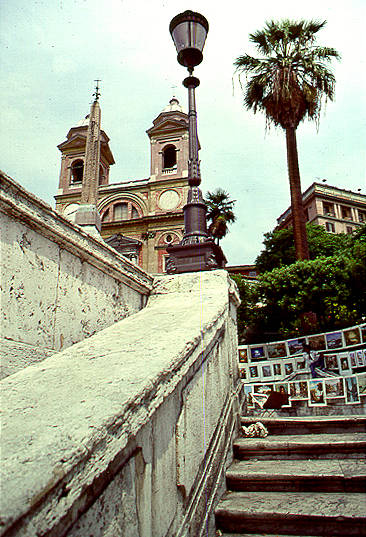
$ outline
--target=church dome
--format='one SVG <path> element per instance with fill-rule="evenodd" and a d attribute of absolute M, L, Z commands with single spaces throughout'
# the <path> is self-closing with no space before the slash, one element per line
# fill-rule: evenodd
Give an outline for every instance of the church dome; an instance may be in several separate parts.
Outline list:
<path fill-rule="evenodd" d="M 178 99 L 175 97 L 174 97 L 170 100 L 169 105 L 167 105 L 163 110 L 163 112 L 173 112 L 177 111 L 179 112 L 183 112 L 182 106 L 179 103 Z"/>

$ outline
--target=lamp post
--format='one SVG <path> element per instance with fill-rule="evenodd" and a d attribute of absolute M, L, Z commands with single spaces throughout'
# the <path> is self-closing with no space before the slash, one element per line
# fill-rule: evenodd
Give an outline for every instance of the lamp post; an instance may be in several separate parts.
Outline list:
<path fill-rule="evenodd" d="M 188 90 L 189 148 L 188 175 L 189 190 L 186 204 L 183 208 L 184 216 L 184 235 L 180 244 L 167 247 L 167 251 L 169 255 L 167 262 L 167 273 L 178 273 L 216 269 L 225 267 L 226 259 L 221 249 L 207 233 L 206 214 L 207 208 L 203 200 L 202 193 L 199 187 L 201 182 L 198 140 L 197 133 L 197 118 L 195 98 L 195 89 L 200 83 L 199 79 L 193 76 L 194 67 L 200 64 L 203 58 L 202 52 L 205 42 L 209 26 L 205 17 L 198 13 L 187 11 L 174 17 L 171 22 L 169 28 L 178 54 L 177 59 L 179 63 L 188 68 L 189 76 L 183 80 L 183 84 Z"/>

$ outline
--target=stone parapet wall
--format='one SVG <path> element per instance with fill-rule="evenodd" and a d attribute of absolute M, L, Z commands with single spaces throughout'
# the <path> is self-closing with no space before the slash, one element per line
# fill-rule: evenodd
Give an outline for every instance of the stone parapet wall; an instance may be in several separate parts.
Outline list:
<path fill-rule="evenodd" d="M 0 179 L 1 270 L 2 297 L 1 342 L 2 377 L 7 376 L 79 341 L 139 310 L 144 306 L 152 286 L 152 277 L 120 255 L 100 238 L 91 236 L 65 218 L 35 196 L 28 192 L 2 172 Z"/>
<path fill-rule="evenodd" d="M 30 368 L 25 369 L 1 381 L 5 406 L 3 419 L 2 448 L 4 490 L 1 499 L 1 536 L 110 537 L 120 535 L 131 537 L 196 537 L 214 535 L 211 515 L 221 484 L 231 440 L 238 433 L 238 415 L 242 384 L 239 378 L 237 360 L 236 308 L 239 302 L 237 289 L 224 270 L 160 277 L 156 279 L 147 305 L 144 309 Z"/>

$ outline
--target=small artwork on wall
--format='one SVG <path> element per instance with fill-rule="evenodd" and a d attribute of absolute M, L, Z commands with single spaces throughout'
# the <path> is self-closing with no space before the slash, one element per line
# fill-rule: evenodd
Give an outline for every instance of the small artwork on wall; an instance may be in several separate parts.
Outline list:
<path fill-rule="evenodd" d="M 309 399 L 309 406 L 326 406 L 326 401 L 324 385 L 324 381 L 317 379 L 308 381 Z"/>
<path fill-rule="evenodd" d="M 308 339 L 308 343 L 310 346 L 312 350 L 322 350 L 326 349 L 326 345 L 325 338 L 324 334 L 319 334 L 321 335 L 310 336 L 306 339 Z"/>
<path fill-rule="evenodd" d="M 340 348 L 343 346 L 342 339 L 342 332 L 338 331 L 340 332 L 335 332 L 327 334 L 326 333 L 327 348 L 330 349 Z"/>
<path fill-rule="evenodd" d="M 345 384 L 346 400 L 346 404 L 355 404 L 360 403 L 360 398 L 358 388 L 357 377 L 355 376 L 349 376 L 344 379 Z"/>
<path fill-rule="evenodd" d="M 257 366 L 250 366 L 249 369 L 250 376 L 251 378 L 255 378 L 258 377 L 258 370 Z"/>
<path fill-rule="evenodd" d="M 257 361 L 266 359 L 265 358 L 265 351 L 263 346 L 258 346 L 260 347 L 252 347 L 250 348 L 251 358 L 253 360 L 257 360 Z"/>
<path fill-rule="evenodd" d="M 331 378 L 325 379 L 325 389 L 327 398 L 333 398 L 344 397 L 344 384 L 343 377 L 339 377 L 337 378 Z"/>
<path fill-rule="evenodd" d="M 364 364 L 363 352 L 362 350 L 358 350 L 357 352 L 356 350 L 357 364 L 358 367 L 362 367 Z"/>
<path fill-rule="evenodd" d="M 281 376 L 282 374 L 282 367 L 280 363 L 277 363 L 273 364 L 273 374 L 276 376 Z"/>
<path fill-rule="evenodd" d="M 365 344 L 366 342 L 366 325 L 362 325 L 360 328 L 361 332 L 362 340 Z"/>
<path fill-rule="evenodd" d="M 239 370 L 240 374 L 240 378 L 245 379 L 247 378 L 247 376 L 245 368 L 243 368 Z"/>
<path fill-rule="evenodd" d="M 305 338 L 296 338 L 298 339 L 289 340 L 288 342 L 289 354 L 291 355 L 298 354 L 303 352 L 303 347 L 305 343 Z"/>
<path fill-rule="evenodd" d="M 338 369 L 338 362 L 336 353 L 331 355 L 325 355 L 325 360 L 326 368 L 329 369 Z"/>
<path fill-rule="evenodd" d="M 273 384 L 264 384 L 260 383 L 262 384 L 254 384 L 254 386 L 253 391 L 256 393 L 267 393 L 273 390 Z"/>
<path fill-rule="evenodd" d="M 307 381 L 295 381 L 293 382 L 289 382 L 290 388 L 290 398 L 293 400 L 304 400 L 308 399 L 308 396 Z"/>
<path fill-rule="evenodd" d="M 275 344 L 271 344 L 267 345 L 267 349 L 269 359 L 281 358 L 286 356 L 287 354 L 286 344 L 284 343 L 273 343 Z"/>
<path fill-rule="evenodd" d="M 349 353 L 349 360 L 351 367 L 356 367 L 357 363 L 356 362 L 356 353 L 353 351 Z"/>
<path fill-rule="evenodd" d="M 247 384 L 245 385 L 244 386 L 244 391 L 246 398 L 248 408 L 252 408 L 254 407 L 254 403 L 252 399 L 251 394 L 253 390 L 253 385 Z"/>
<path fill-rule="evenodd" d="M 291 375 L 289 374 L 293 373 L 293 365 L 290 361 L 289 363 L 285 363 L 284 365 L 285 371 L 285 375 Z"/>
<path fill-rule="evenodd" d="M 340 367 L 341 371 L 346 371 L 350 369 L 349 361 L 348 360 L 348 356 L 346 355 L 341 355 L 340 357 L 339 355 Z"/>
<path fill-rule="evenodd" d="M 238 352 L 239 358 L 239 362 L 242 363 L 246 363 L 248 362 L 248 358 L 247 349 L 239 349 Z"/>
<path fill-rule="evenodd" d="M 271 370 L 271 366 L 269 365 L 264 365 L 266 366 L 262 366 L 262 375 L 264 378 L 273 376 L 272 375 Z"/>
<path fill-rule="evenodd" d="M 366 396 L 366 373 L 362 373 L 357 376 L 359 391 L 359 395 L 362 396 Z"/>
<path fill-rule="evenodd" d="M 300 360 L 302 361 L 297 361 L 296 364 L 296 368 L 297 370 L 301 370 L 306 368 L 306 364 L 304 360 Z"/>
<path fill-rule="evenodd" d="M 344 330 L 344 334 L 346 346 L 356 345 L 360 343 L 361 342 L 361 338 L 360 331 L 358 327 L 355 327 L 355 328 Z"/>

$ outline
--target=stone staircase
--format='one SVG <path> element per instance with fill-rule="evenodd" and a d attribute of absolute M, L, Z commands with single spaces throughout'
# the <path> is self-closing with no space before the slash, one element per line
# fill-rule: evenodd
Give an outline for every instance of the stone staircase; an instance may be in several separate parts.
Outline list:
<path fill-rule="evenodd" d="M 227 491 L 219 502 L 215 512 L 217 535 L 226 537 L 325 536 L 331 537 L 366 536 L 366 416 L 338 417 L 266 418 L 259 420 L 268 428 L 269 434 L 266 438 L 238 438 L 234 443 L 234 461 L 226 472 Z M 254 422 L 252 418 L 242 418 L 242 424 L 247 425 Z"/>

